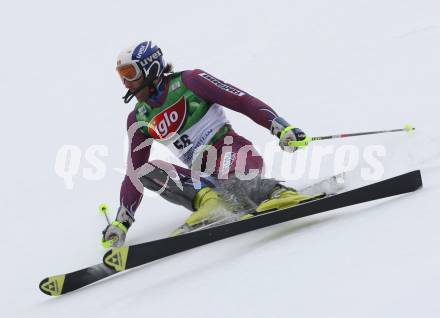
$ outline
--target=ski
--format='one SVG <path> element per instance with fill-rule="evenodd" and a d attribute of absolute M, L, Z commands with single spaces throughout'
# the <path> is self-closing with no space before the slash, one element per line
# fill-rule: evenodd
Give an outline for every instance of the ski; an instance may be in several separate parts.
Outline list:
<path fill-rule="evenodd" d="M 40 282 L 40 290 L 44 293 L 48 295 L 56 296 L 70 292 L 117 273 L 118 272 L 102 263 L 92 266 L 70 273 L 49 277 Z M 324 192 L 328 195 L 333 195 L 342 190 L 345 185 L 344 183 L 345 173 L 341 173 L 324 179 L 312 184 L 298 190 L 301 193 L 311 195 Z M 197 231 L 238 221 L 243 214 L 254 212 L 254 210 L 245 210 L 247 211 L 242 211 L 238 214 L 232 214 L 230 218 L 218 220 L 200 227 L 193 231 Z"/>
<path fill-rule="evenodd" d="M 54 296 L 64 294 L 93 283 L 122 271 L 129 269 L 184 251 L 240 234 L 288 221 L 340 208 L 402 194 L 412 192 L 422 187 L 422 180 L 420 170 L 411 172 L 342 193 L 320 199 L 282 210 L 270 212 L 247 219 L 185 234 L 130 246 L 112 249 L 103 256 L 103 263 L 70 273 L 46 278 L 40 284 L 40 289 L 43 293 Z"/>

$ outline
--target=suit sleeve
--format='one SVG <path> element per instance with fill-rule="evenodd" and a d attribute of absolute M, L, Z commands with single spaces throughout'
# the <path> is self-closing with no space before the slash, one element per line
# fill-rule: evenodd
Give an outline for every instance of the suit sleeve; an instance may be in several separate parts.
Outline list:
<path fill-rule="evenodd" d="M 252 119 L 256 123 L 270 130 L 272 120 L 278 116 L 272 108 L 260 100 L 238 88 L 223 81 L 201 70 L 193 70 L 191 71 L 184 71 L 182 74 L 182 78 L 185 85 L 187 87 L 197 95 L 209 102 L 219 104 L 227 108 L 241 113 Z"/>
<path fill-rule="evenodd" d="M 130 211 L 134 213 L 138 207 L 143 197 L 143 186 L 137 177 L 136 170 L 148 162 L 150 154 L 151 146 L 146 146 L 138 150 L 135 149 L 149 138 L 141 132 L 140 129 L 136 129 L 134 125 L 136 122 L 135 111 L 133 110 L 129 115 L 127 119 L 127 131 L 129 139 L 129 149 L 127 161 L 127 167 L 126 174 L 121 185 L 120 194 L 120 204 Z"/>

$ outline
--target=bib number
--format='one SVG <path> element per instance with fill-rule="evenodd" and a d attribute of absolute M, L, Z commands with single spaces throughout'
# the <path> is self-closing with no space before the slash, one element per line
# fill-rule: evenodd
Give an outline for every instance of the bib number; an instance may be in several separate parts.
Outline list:
<path fill-rule="evenodd" d="M 191 145 L 191 141 L 188 136 L 189 135 L 183 135 L 172 144 L 178 149 L 181 150 Z"/>

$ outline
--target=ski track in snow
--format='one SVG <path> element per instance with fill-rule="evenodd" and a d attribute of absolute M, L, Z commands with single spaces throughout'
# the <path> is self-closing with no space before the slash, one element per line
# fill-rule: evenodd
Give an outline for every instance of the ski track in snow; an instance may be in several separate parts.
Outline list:
<path fill-rule="evenodd" d="M 4 137 L 2 195 L 4 252 L 1 267 L 1 303 L 3 317 L 272 317 L 440 317 L 440 271 L 440 218 L 437 201 L 440 196 L 440 134 L 438 127 L 440 96 L 440 40 L 439 33 L 440 3 L 434 0 L 384 1 L 277 1 L 209 2 L 198 0 L 157 4 L 156 14 L 151 14 L 153 3 L 136 1 L 128 5 L 101 1 L 66 3 L 26 0 L 22 3 L 8 2 L 0 19 L 3 47 L 4 74 L 2 78 L 4 123 L 0 126 Z M 201 68 L 245 90 L 273 106 L 277 112 L 312 136 L 338 133 L 398 128 L 409 122 L 418 128 L 413 135 L 393 134 L 334 141 L 334 145 L 383 145 L 387 154 L 381 161 L 384 167 L 384 178 L 415 169 L 422 169 L 424 188 L 416 193 L 321 214 L 263 229 L 191 250 L 130 271 L 59 298 L 49 298 L 38 290 L 38 282 L 46 276 L 64 273 L 99 263 L 104 252 L 99 243 L 105 220 L 96 212 L 98 203 L 107 202 L 116 210 L 122 176 L 114 171 L 123 167 L 126 116 L 133 105 L 126 106 L 119 100 L 124 91 L 114 71 L 116 54 L 124 47 L 147 38 L 157 42 L 177 70 Z M 128 238 L 130 244 L 164 237 L 183 222 L 188 213 L 156 197 L 146 194 Z M 56 152 L 65 144 L 78 145 L 81 159 L 69 191 L 54 170 Z M 261 146 L 273 139 L 268 132 L 237 113 L 226 112 L 235 129 Z M 94 181 L 84 180 L 91 166 L 84 158 L 86 149 L 92 145 L 105 145 L 109 151 L 102 159 L 107 168 L 105 176 Z M 360 177 L 361 165 L 348 174 L 347 190 L 368 183 Z M 321 178 L 334 174 L 332 157 L 328 156 L 322 168 Z M 153 146 L 153 159 L 166 155 L 161 147 Z M 311 183 L 305 178 L 288 184 L 299 187 Z"/>

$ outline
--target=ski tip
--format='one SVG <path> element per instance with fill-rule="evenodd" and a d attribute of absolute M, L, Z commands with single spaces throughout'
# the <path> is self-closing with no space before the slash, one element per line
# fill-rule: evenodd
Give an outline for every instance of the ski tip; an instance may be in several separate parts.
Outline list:
<path fill-rule="evenodd" d="M 415 188 L 416 190 L 422 188 L 423 186 L 423 182 L 422 175 L 420 170 L 416 170 L 412 172 L 411 172 L 414 176 Z"/>
<path fill-rule="evenodd" d="M 46 278 L 41 281 L 39 285 L 39 289 L 45 294 L 51 296 L 58 296 L 62 294 L 63 287 L 65 278 L 65 275 L 59 275 L 57 276 L 53 276 Z"/>

